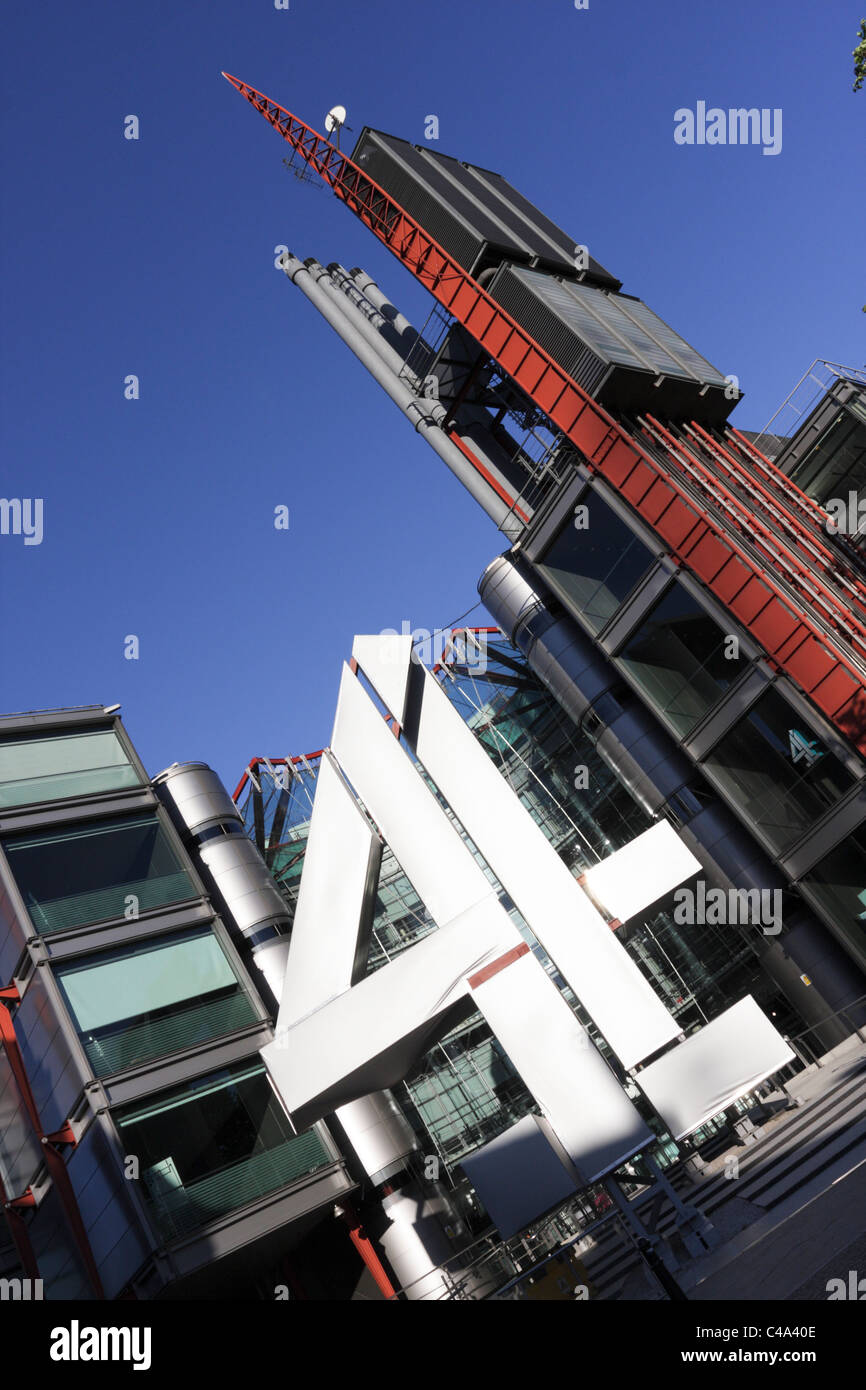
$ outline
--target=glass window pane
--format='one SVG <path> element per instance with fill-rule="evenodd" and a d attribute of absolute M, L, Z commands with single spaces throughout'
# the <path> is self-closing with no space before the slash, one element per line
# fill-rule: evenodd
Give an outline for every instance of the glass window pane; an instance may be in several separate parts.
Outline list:
<path fill-rule="evenodd" d="M 629 527 L 598 496 L 592 496 L 585 504 L 587 513 L 570 520 L 548 548 L 538 567 L 557 594 L 596 632 L 602 628 L 653 563 L 653 555 L 636 537 Z M 587 524 L 578 530 L 574 520 L 585 520 Z"/>
<path fill-rule="evenodd" d="M 39 738 L 17 739 L 0 743 L 0 806 L 16 806 L 91 794 L 140 784 L 139 776 L 130 764 L 120 739 L 112 729 L 71 734 L 57 734 Z"/>
<path fill-rule="evenodd" d="M 852 942 L 861 960 L 866 956 L 866 827 L 861 827 L 815 866 L 801 881 L 809 886 L 836 924 Z"/>
<path fill-rule="evenodd" d="M 746 663 L 717 623 L 685 589 L 676 584 L 654 609 L 621 651 L 618 661 L 637 681 L 649 701 L 680 736 L 689 732 L 742 673 Z"/>
<path fill-rule="evenodd" d="M 783 849 L 809 827 L 852 786 L 854 778 L 815 733 L 778 692 L 770 690 L 753 708 L 716 746 L 704 765 L 735 798 L 744 815 L 757 824 L 775 850 Z"/>
<path fill-rule="evenodd" d="M 43 934 L 125 915 L 132 897 L 139 912 L 197 897 L 197 892 L 156 815 L 139 817 L 89 823 L 68 830 L 52 831 L 6 841 L 3 848 L 36 930 Z"/>
<path fill-rule="evenodd" d="M 235 1030 L 255 1020 L 255 1012 L 212 931 L 207 929 L 179 937 L 157 938 L 56 969 L 56 975 L 95 1074 L 102 1077 L 141 1062 Z"/>
<path fill-rule="evenodd" d="M 261 1064 L 246 1062 L 200 1077 L 145 1102 L 123 1107 L 114 1112 L 126 1151 L 139 1156 L 143 1193 L 161 1233 L 169 1240 L 334 1162 L 317 1130 L 295 1136 Z"/>

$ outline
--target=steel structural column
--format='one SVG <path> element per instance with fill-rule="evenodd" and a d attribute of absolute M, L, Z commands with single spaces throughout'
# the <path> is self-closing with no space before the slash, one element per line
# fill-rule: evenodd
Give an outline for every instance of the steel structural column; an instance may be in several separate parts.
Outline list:
<path fill-rule="evenodd" d="M 583 454 L 590 468 L 606 479 L 654 530 L 674 556 L 704 582 L 756 639 L 779 669 L 784 671 L 866 756 L 866 675 L 828 640 L 808 614 L 808 594 L 795 612 L 790 598 L 702 506 L 693 501 L 653 458 L 538 345 L 415 220 L 348 157 L 301 120 L 238 78 L 222 73 L 449 312 Z"/>

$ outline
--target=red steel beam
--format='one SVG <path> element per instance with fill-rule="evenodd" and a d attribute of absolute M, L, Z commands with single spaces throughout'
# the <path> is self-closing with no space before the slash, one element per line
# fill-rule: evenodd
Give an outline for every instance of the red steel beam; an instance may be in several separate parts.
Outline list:
<path fill-rule="evenodd" d="M 606 480 L 652 528 L 673 555 L 710 588 L 788 676 L 865 756 L 866 752 L 866 674 L 833 645 L 804 609 L 798 607 L 703 507 L 693 502 L 662 467 L 530 337 L 406 211 L 344 154 L 297 117 L 242 81 L 224 72 L 226 79 L 248 100 L 417 279 L 471 335 L 585 457 L 588 466 Z"/>

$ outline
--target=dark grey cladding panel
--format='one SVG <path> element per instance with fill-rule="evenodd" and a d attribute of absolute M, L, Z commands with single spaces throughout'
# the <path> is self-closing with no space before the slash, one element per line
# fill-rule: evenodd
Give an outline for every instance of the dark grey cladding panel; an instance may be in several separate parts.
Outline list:
<path fill-rule="evenodd" d="M 538 269 L 508 263 L 501 265 L 487 288 L 489 293 L 587 393 L 612 408 L 635 412 L 646 409 L 675 416 L 722 422 L 736 403 L 726 398 L 726 378 L 641 301 Z"/>
<path fill-rule="evenodd" d="M 68 1160 L 68 1171 L 107 1299 L 117 1295 L 150 1253 L 151 1241 L 131 1197 L 131 1183 L 122 1173 L 120 1155 L 112 1149 L 99 1124 L 92 1124 Z"/>
<path fill-rule="evenodd" d="M 24 1192 L 43 1160 L 41 1144 L 35 1135 L 10 1065 L 4 1052 L 0 1051 L 0 1159 L 8 1197 L 15 1197 Z"/>
<path fill-rule="evenodd" d="M 67 1039 L 45 986 L 43 967 L 35 970 L 26 988 L 15 1016 L 15 1028 L 24 1062 L 44 1129 L 50 1133 L 62 1127 L 82 1089 L 87 1073 L 79 1073 Z"/>
<path fill-rule="evenodd" d="M 557 226 L 500 175 L 423 146 L 365 127 L 357 140 L 353 159 L 465 268 L 473 271 L 481 260 L 490 265 L 505 259 L 539 264 L 564 275 L 578 276 L 575 254 L 577 241 Z M 619 288 L 620 282 L 590 255 L 586 277 L 612 288 Z"/>

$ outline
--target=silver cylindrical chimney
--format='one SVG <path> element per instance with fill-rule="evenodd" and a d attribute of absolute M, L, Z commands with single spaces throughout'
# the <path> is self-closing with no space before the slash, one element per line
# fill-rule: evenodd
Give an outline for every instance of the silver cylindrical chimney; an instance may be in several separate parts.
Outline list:
<path fill-rule="evenodd" d="M 154 789 L 195 858 L 222 917 L 242 935 L 252 951 L 254 963 L 261 970 L 275 1001 L 279 1004 L 288 953 L 290 912 L 256 846 L 247 837 L 238 811 L 217 775 L 204 763 L 176 763 L 153 779 Z"/>

